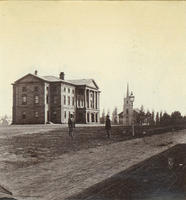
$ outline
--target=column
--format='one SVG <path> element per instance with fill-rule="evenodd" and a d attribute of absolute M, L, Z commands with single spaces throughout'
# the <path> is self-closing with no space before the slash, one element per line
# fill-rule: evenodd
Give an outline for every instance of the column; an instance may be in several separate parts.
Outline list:
<path fill-rule="evenodd" d="M 91 91 L 89 89 L 89 108 L 91 108 L 90 99 L 90 95 Z"/>
<path fill-rule="evenodd" d="M 86 87 L 84 93 L 84 107 L 87 108 L 87 100 L 86 95 L 87 95 L 86 91 Z"/>
<path fill-rule="evenodd" d="M 95 108 L 95 104 L 94 106 L 95 100 L 95 95 L 94 94 L 95 94 L 93 90 L 93 98 L 92 97 L 93 103 L 93 109 Z"/>
<path fill-rule="evenodd" d="M 98 108 L 97 105 L 97 96 L 98 96 L 96 91 L 95 99 L 96 97 L 95 106 L 96 110 Z"/>

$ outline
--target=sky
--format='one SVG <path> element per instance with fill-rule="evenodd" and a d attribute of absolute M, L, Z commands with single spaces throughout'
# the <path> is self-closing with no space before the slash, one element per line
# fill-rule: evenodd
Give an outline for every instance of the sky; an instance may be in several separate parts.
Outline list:
<path fill-rule="evenodd" d="M 44 76 L 49 75 L 58 76 L 61 71 L 65 71 L 65 79 L 70 79 L 93 78 L 99 86 L 101 91 L 101 113 L 103 109 L 112 112 L 116 106 L 121 113 L 123 105 L 123 99 L 126 94 L 127 82 L 135 96 L 134 107 L 139 109 L 142 104 L 146 110 L 165 111 L 169 113 L 177 110 L 186 116 L 186 1 L 137 1 L 104 1 L 100 2 L 94 1 L 18 1 L 0 1 L 0 8 L 0 116 L 6 114 L 11 115 L 12 111 L 12 83 L 23 76 L 29 73 L 34 73 L 34 70 L 38 70 L 38 75 Z"/>

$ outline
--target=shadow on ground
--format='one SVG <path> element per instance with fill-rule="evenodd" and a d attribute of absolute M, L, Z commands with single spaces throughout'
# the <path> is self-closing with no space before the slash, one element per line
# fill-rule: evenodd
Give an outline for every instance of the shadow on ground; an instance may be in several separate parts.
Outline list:
<path fill-rule="evenodd" d="M 179 200 L 186 200 L 186 144 L 180 144 L 173 147 L 166 151 L 150 158 L 130 168 L 115 175 L 110 178 L 91 187 L 78 194 L 65 200 L 130 200 L 143 200 L 147 199 L 154 200 Z"/>

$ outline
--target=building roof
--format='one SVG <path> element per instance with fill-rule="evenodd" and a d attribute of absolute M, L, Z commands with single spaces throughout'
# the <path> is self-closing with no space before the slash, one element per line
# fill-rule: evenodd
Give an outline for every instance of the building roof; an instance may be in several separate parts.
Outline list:
<path fill-rule="evenodd" d="M 15 83 L 19 82 L 19 81 L 24 79 L 26 77 L 30 75 L 40 79 L 41 80 L 49 82 L 60 82 L 73 85 L 76 86 L 86 86 L 94 88 L 99 89 L 98 85 L 96 83 L 93 79 L 84 79 L 68 80 L 63 80 L 55 76 L 40 76 L 33 74 L 30 73 L 26 75 L 16 81 L 15 82 Z"/>
<path fill-rule="evenodd" d="M 67 81 L 75 85 L 80 85 L 78 86 L 82 85 L 85 85 L 91 87 L 97 87 L 95 88 L 99 89 L 98 85 L 96 83 L 93 79 L 78 79 L 74 80 L 69 80 Z"/>
<path fill-rule="evenodd" d="M 47 81 L 52 82 L 61 82 L 62 80 L 54 76 L 42 76 L 41 78 Z"/>

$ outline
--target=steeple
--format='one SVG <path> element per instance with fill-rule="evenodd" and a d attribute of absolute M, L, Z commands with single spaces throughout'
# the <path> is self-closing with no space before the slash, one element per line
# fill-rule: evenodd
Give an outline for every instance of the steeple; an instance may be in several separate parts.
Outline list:
<path fill-rule="evenodd" d="M 127 96 L 125 97 L 129 97 L 129 84 L 127 82 Z"/>

